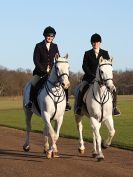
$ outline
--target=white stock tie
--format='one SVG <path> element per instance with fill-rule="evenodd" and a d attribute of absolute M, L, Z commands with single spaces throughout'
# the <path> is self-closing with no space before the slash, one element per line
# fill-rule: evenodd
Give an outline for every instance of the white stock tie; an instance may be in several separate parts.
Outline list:
<path fill-rule="evenodd" d="M 46 43 L 47 50 L 49 51 L 50 47 L 50 43 Z"/>
<path fill-rule="evenodd" d="M 96 58 L 97 58 L 99 53 L 97 52 L 95 52 Z"/>

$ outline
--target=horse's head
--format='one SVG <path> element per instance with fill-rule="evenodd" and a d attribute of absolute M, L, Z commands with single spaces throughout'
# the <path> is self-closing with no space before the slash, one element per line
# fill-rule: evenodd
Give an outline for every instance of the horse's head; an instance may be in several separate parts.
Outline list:
<path fill-rule="evenodd" d="M 53 73 L 54 71 L 54 76 L 56 76 L 54 82 L 58 83 L 58 82 L 62 84 L 62 86 L 66 89 L 70 86 L 69 77 L 69 68 L 68 59 L 68 55 L 67 53 L 65 57 L 60 57 L 57 53 L 55 56 L 55 62 L 54 66 L 52 70 L 52 75 Z M 51 75 L 51 80 L 52 78 L 52 77 Z"/>
<path fill-rule="evenodd" d="M 96 81 L 97 79 L 101 85 L 105 85 L 111 92 L 115 87 L 113 83 L 113 78 L 112 63 L 112 59 L 108 59 L 107 61 L 107 59 L 103 59 L 103 57 L 100 57 L 99 61 L 99 65 L 97 69 L 96 77 Z"/>

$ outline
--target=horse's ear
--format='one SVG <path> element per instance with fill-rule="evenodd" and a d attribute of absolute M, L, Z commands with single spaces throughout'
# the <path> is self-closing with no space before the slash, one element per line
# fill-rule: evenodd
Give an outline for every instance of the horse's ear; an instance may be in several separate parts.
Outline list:
<path fill-rule="evenodd" d="M 102 55 L 99 60 L 99 64 L 101 64 L 103 60 L 103 59 Z"/>
<path fill-rule="evenodd" d="M 57 52 L 55 55 L 55 59 L 56 61 L 59 57 L 59 54 Z"/>
<path fill-rule="evenodd" d="M 68 53 L 67 53 L 64 58 L 68 59 Z"/>
<path fill-rule="evenodd" d="M 111 59 L 110 57 L 110 62 L 112 65 L 113 60 L 113 56 Z"/>

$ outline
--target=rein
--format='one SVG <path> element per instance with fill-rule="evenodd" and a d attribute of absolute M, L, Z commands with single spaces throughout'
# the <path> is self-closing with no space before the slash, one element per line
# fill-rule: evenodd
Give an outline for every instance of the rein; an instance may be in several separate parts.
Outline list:
<path fill-rule="evenodd" d="M 57 109 L 57 104 L 61 102 L 65 99 L 65 92 L 63 87 L 60 81 L 61 77 L 65 75 L 69 76 L 68 77 L 70 76 L 66 73 L 61 74 L 59 75 L 58 69 L 56 65 L 56 63 L 69 63 L 66 61 L 56 61 L 55 64 L 54 68 L 55 66 L 55 68 L 57 80 L 56 82 L 52 82 L 48 79 L 46 83 L 45 84 L 45 88 L 48 95 L 50 96 L 54 103 L 55 107 L 55 111 L 53 115 L 50 120 L 52 121 L 56 113 Z M 50 85 L 52 85 L 55 89 L 54 93 L 51 88 L 50 88 L 48 83 L 50 83 Z M 60 99 L 62 96 L 63 98 L 60 100 Z M 57 98 L 56 102 L 55 99 L 55 98 Z M 60 93 L 61 88 L 62 90 Z"/>
<path fill-rule="evenodd" d="M 94 91 L 92 88 L 93 96 L 96 102 L 97 101 L 101 106 L 101 117 L 100 122 L 102 122 L 103 118 L 103 105 L 108 102 L 109 98 L 109 93 L 108 89 L 105 90 L 103 94 L 104 95 L 100 97 L 100 101 L 97 100 L 94 93 Z M 105 101 L 106 96 L 108 96 L 107 100 Z M 106 91 L 106 92 L 105 93 L 105 91 Z"/>
<path fill-rule="evenodd" d="M 105 86 L 106 88 L 104 91 L 102 96 L 101 97 L 99 93 L 100 101 L 98 100 L 97 99 L 94 93 L 94 89 L 93 88 L 94 88 L 93 86 L 92 89 L 93 95 L 93 96 L 96 102 L 97 101 L 101 106 L 101 117 L 100 122 L 102 122 L 103 118 L 103 105 L 108 102 L 109 98 L 109 94 L 110 92 L 106 85 L 106 82 L 109 80 L 113 80 L 113 78 L 103 79 L 100 72 L 100 68 L 99 71 L 99 73 L 100 81 L 94 80 L 96 81 L 93 81 L 98 83 L 99 87 Z M 112 64 L 108 64 L 110 63 L 106 64 L 108 63 L 99 65 L 99 68 L 104 65 L 111 65 L 112 67 Z M 105 98 L 107 97 L 107 99 L 105 102 Z M 94 86 L 94 82 L 93 84 L 93 85 Z"/>
<path fill-rule="evenodd" d="M 53 96 L 58 98 L 57 103 L 62 102 L 64 100 L 65 94 L 64 95 L 65 92 L 61 84 L 58 86 L 54 84 L 49 80 L 48 79 L 45 85 L 46 90 L 48 94 L 51 98 L 53 100 L 54 102 L 54 100 L 50 94 L 49 94 L 50 92 Z M 49 87 L 48 85 L 48 81 L 53 87 L 54 85 L 55 90 L 56 88 L 55 92 L 52 92 Z M 64 96 L 62 100 L 60 101 L 58 101 L 60 97 L 61 97 Z M 62 87 L 62 91 L 59 95 L 59 92 Z M 60 87 L 60 88 L 59 89 L 59 87 Z M 55 93 L 56 93 L 56 94 L 55 95 Z"/>

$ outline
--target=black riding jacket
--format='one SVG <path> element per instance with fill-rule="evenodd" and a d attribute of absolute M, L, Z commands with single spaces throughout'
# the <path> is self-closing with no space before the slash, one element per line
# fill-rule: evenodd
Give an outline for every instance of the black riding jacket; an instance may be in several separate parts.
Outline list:
<path fill-rule="evenodd" d="M 46 74 L 47 74 L 47 68 L 49 65 L 50 70 L 52 69 L 54 62 L 55 54 L 58 53 L 59 55 L 59 52 L 57 44 L 51 43 L 50 46 L 49 52 L 46 46 L 45 40 L 43 40 L 43 41 L 37 44 L 36 45 L 34 51 L 33 59 L 35 66 L 35 68 L 33 72 L 33 75 L 37 75 L 42 76 Z"/>
<path fill-rule="evenodd" d="M 101 56 L 105 59 L 109 59 L 110 58 L 108 53 L 109 52 L 102 49 L 99 50 L 99 53 L 97 59 L 95 53 L 93 49 L 90 50 L 85 52 L 83 60 L 83 64 L 82 66 L 83 70 L 85 73 L 83 77 L 83 80 L 85 80 L 89 82 L 90 83 L 92 82 L 96 75 L 96 71 L 99 63 L 99 59 Z"/>

